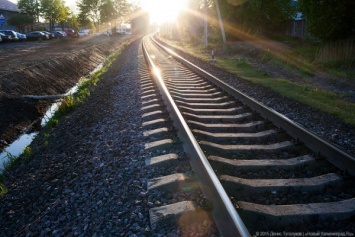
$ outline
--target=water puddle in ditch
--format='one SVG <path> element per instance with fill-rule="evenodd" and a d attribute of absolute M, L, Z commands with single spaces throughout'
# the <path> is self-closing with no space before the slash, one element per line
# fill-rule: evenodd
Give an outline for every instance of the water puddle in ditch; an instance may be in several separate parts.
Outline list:
<path fill-rule="evenodd" d="M 25 133 L 19 136 L 19 138 L 6 147 L 2 153 L 0 153 L 0 174 L 3 173 L 4 168 L 6 163 L 7 163 L 12 159 L 17 157 L 21 155 L 26 147 L 30 145 L 33 140 L 39 132 L 35 131 L 36 132 Z M 41 127 L 44 127 L 58 109 L 61 104 L 61 102 L 60 101 L 52 104 L 46 112 L 41 119 Z M 73 94 L 77 92 L 79 85 L 80 87 L 81 82 L 79 82 L 73 87 L 68 91 L 64 94 L 67 96 Z M 89 77 L 99 70 L 103 67 L 104 63 L 102 63 L 96 67 L 87 77 Z"/>

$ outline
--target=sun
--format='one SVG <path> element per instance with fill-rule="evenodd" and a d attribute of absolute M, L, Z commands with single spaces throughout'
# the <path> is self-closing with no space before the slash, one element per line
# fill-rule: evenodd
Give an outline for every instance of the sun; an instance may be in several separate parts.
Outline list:
<path fill-rule="evenodd" d="M 141 0 L 141 4 L 142 8 L 148 12 L 150 16 L 150 23 L 154 23 L 161 24 L 167 22 L 174 22 L 176 19 L 179 13 L 185 8 L 187 4 L 187 0 Z"/>

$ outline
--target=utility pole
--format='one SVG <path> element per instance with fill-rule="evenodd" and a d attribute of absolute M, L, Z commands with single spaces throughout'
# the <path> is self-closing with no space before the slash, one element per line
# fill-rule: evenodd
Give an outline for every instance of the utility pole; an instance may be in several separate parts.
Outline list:
<path fill-rule="evenodd" d="M 205 15 L 204 24 L 204 45 L 206 49 L 208 46 L 208 29 L 207 14 L 208 10 L 207 12 L 208 7 L 207 4 L 207 0 L 204 0 Z"/>
<path fill-rule="evenodd" d="M 218 0 L 215 0 L 215 2 L 218 18 L 220 27 L 223 41 L 224 46 L 226 43 L 226 38 L 224 29 L 223 22 L 221 16 L 219 7 Z"/>

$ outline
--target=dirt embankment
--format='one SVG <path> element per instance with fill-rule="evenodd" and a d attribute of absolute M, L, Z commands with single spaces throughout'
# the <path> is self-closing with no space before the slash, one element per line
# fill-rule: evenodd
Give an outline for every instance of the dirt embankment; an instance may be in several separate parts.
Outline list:
<path fill-rule="evenodd" d="M 6 70 L 2 70 L 0 74 L 0 152 L 21 133 L 29 128 L 27 127 L 34 122 L 40 118 L 48 107 L 48 101 L 35 101 L 22 98 L 25 95 L 53 95 L 62 94 L 75 85 L 81 77 L 87 75 L 101 63 L 102 63 L 107 56 L 119 47 L 126 38 L 122 37 L 112 37 L 96 36 L 85 39 L 69 39 L 65 41 L 47 42 L 42 45 L 30 43 L 22 45 L 13 44 L 5 46 L 13 48 L 1 48 L 2 53 L 3 52 L 10 49 L 14 57 L 11 61 L 5 57 L 0 58 Z"/>

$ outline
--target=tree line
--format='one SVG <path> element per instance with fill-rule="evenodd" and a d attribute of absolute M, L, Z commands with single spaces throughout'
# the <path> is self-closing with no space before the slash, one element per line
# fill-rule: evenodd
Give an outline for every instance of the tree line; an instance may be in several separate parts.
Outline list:
<path fill-rule="evenodd" d="M 60 24 L 63 30 L 66 25 L 74 29 L 78 29 L 79 25 L 84 27 L 98 29 L 100 24 L 119 21 L 122 23 L 125 18 L 132 12 L 137 10 L 138 7 L 130 3 L 126 0 L 80 0 L 77 4 L 79 12 L 77 14 L 71 11 L 69 7 L 65 5 L 64 0 L 19 0 L 17 5 L 21 12 L 13 16 L 9 20 L 9 24 L 14 25 L 20 28 L 28 25 L 32 25 L 40 21 L 41 18 L 46 20 L 49 24 L 50 30 L 53 30 L 56 24 Z"/>
<path fill-rule="evenodd" d="M 236 28 L 251 32 L 263 34 L 272 33 L 279 33 L 284 32 L 285 26 L 295 17 L 297 12 L 302 13 L 307 25 L 307 31 L 311 36 L 323 41 L 330 41 L 347 38 L 354 36 L 355 24 L 355 0 L 218 0 L 220 10 L 223 21 L 223 23 L 231 28 Z M 190 9 L 189 13 L 182 18 L 189 22 L 194 22 L 193 18 L 196 18 L 196 14 L 191 14 L 191 12 L 199 12 L 200 17 L 204 14 L 205 0 L 188 0 Z M 216 18 L 215 0 L 207 0 L 208 13 Z M 233 38 L 233 32 L 226 30 L 228 37 Z M 215 24 L 216 28 L 219 25 Z"/>
<path fill-rule="evenodd" d="M 313 36 L 323 41 L 331 41 L 350 37 L 354 36 L 355 14 L 355 0 L 218 0 L 223 23 L 231 28 L 235 28 L 258 33 L 277 33 L 282 31 L 287 23 L 294 18 L 297 12 L 302 12 L 303 16 L 307 23 L 307 31 Z M 59 24 L 63 27 L 68 24 L 72 28 L 77 28 L 81 25 L 90 28 L 97 28 L 102 24 L 117 21 L 123 22 L 131 14 L 138 11 L 138 7 L 130 3 L 126 0 L 79 0 L 77 4 L 79 12 L 76 14 L 70 11 L 69 7 L 65 6 L 64 0 L 18 0 L 18 6 L 25 14 L 19 14 L 9 19 L 10 23 L 19 27 L 39 22 L 40 17 L 46 19 L 52 30 L 55 24 Z M 216 15 L 216 7 L 215 0 L 188 0 L 189 11 L 185 12 L 180 19 L 180 26 L 187 27 L 196 22 L 196 18 L 202 18 L 205 8 L 208 8 L 209 15 Z M 227 36 L 230 38 L 234 37 L 233 33 L 227 30 Z M 215 24 L 216 29 L 219 24 Z"/>

